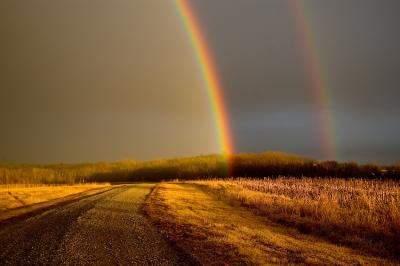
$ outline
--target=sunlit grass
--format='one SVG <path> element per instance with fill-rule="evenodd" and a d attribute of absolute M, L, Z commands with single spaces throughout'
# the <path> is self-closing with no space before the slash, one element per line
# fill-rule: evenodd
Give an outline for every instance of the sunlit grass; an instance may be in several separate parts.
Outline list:
<path fill-rule="evenodd" d="M 0 185 L 0 212 L 14 209 L 48 201 L 60 198 L 90 190 L 105 187 L 110 185 L 102 182 L 102 184 L 90 184 L 72 185 L 68 186 L 64 185 L 19 185 Z"/>
<path fill-rule="evenodd" d="M 372 180 L 352 179 L 348 180 L 335 178 L 331 179 L 295 178 L 279 178 L 275 179 L 268 178 L 261 180 L 251 179 L 194 181 L 194 183 L 210 188 L 223 199 L 236 201 L 275 222 L 294 227 L 303 232 L 321 236 L 332 242 L 387 256 L 398 256 L 400 252 L 400 244 L 397 239 L 400 234 L 400 182 L 391 180 Z"/>
<path fill-rule="evenodd" d="M 174 241 L 183 249 L 194 256 L 201 264 L 230 265 L 335 265 L 381 265 L 389 262 L 379 258 L 361 254 L 349 248 L 341 247 L 317 237 L 300 233 L 295 229 L 272 222 L 264 217 L 257 215 L 247 208 L 230 204 L 202 187 L 195 184 L 182 183 L 178 184 L 165 183 L 158 186 L 149 198 L 147 209 L 150 216 L 156 221 L 161 231 Z"/>

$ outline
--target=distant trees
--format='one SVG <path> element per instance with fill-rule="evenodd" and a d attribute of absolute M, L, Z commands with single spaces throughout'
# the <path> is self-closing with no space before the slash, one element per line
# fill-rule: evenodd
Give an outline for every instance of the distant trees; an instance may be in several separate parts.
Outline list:
<path fill-rule="evenodd" d="M 260 154 L 243 154 L 231 155 L 228 162 L 223 156 L 213 155 L 150 161 L 145 162 L 125 161 L 110 163 L 103 163 L 68 165 L 69 164 L 51 165 L 0 165 L 0 184 L 28 183 L 39 184 L 53 184 L 57 183 L 68 184 L 88 182 L 120 182 L 147 181 L 152 182 L 176 179 L 199 179 L 221 177 L 250 177 L 257 178 L 285 176 L 290 177 L 305 177 L 380 178 L 400 179 L 400 163 L 389 166 L 383 166 L 372 164 L 360 165 L 354 162 L 320 161 L 280 152 L 267 152 Z"/>

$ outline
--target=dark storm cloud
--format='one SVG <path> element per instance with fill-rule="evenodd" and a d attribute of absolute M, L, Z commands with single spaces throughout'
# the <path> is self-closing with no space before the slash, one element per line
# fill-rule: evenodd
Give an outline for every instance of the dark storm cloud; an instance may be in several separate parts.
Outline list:
<path fill-rule="evenodd" d="M 48 0 L 20 1 L 5 0 L 0 2 L 0 118 L 2 123 L 0 134 L 0 161 L 37 162 L 116 160 L 130 157 L 142 159 L 216 152 L 216 143 L 210 107 L 194 57 L 172 1 L 156 0 L 120 1 L 52 1 Z M 238 151 L 252 152 L 280 150 L 321 157 L 321 144 L 317 115 L 298 31 L 287 0 L 191 0 L 212 52 L 223 85 L 233 127 L 233 133 Z M 307 19 L 312 23 L 315 40 L 320 52 L 320 60 L 331 96 L 332 114 L 340 159 L 365 161 L 392 162 L 400 159 L 399 87 L 400 35 L 398 30 L 400 2 L 396 0 L 310 0 L 302 2 L 308 9 Z"/>
<path fill-rule="evenodd" d="M 70 162 L 125 159 L 123 158 L 148 159 L 216 152 L 217 148 L 209 103 L 199 75 L 189 43 L 172 2 L 164 1 L 103 1 L 53 1 L 49 0 L 27 1 L 4 1 L 0 2 L 0 119 L 1 123 L 0 140 L 0 161 L 19 162 Z"/>
<path fill-rule="evenodd" d="M 223 0 L 217 1 L 208 0 L 204 1 L 192 1 L 200 15 L 201 21 L 216 59 L 228 100 L 238 147 L 241 151 L 274 149 L 294 152 L 316 156 L 321 156 L 320 139 L 315 116 L 315 105 L 312 101 L 312 94 L 302 46 L 288 2 L 281 0 Z M 317 0 L 302 1 L 308 12 L 307 19 L 312 25 L 311 31 L 315 38 L 314 44 L 319 48 L 320 55 L 321 71 L 327 78 L 327 86 L 331 96 L 329 100 L 333 107 L 334 131 L 341 159 L 368 161 L 392 162 L 400 159 L 400 106 L 398 102 L 400 95 L 400 76 L 398 72 L 400 68 L 400 35 L 398 29 L 400 18 L 397 11 L 400 7 L 400 1 L 354 0 L 325 1 Z"/>

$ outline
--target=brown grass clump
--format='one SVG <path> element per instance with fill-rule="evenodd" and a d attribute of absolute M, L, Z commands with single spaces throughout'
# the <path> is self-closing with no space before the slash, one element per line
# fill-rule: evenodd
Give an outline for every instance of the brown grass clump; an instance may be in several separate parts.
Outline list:
<path fill-rule="evenodd" d="M 252 208 L 264 216 L 275 222 L 296 227 L 302 232 L 322 236 L 331 241 L 363 250 L 369 253 L 399 258 L 400 254 L 400 182 L 394 181 L 351 179 L 347 180 L 335 178 L 330 179 L 292 178 L 281 178 L 273 179 L 267 178 L 263 180 L 248 179 L 195 181 L 195 183 L 214 189 L 221 198 L 238 201 L 244 205 Z"/>

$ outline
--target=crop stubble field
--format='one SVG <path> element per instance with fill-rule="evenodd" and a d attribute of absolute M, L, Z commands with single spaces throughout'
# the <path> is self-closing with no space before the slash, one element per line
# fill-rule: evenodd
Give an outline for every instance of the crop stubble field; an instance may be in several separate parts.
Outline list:
<path fill-rule="evenodd" d="M 239 259 L 245 264 L 331 264 L 340 265 L 357 264 L 366 265 L 399 264 L 400 206 L 400 185 L 398 181 L 385 180 L 341 179 L 337 178 L 325 179 L 304 178 L 248 179 L 200 180 L 161 184 L 155 189 L 148 202 L 149 215 L 155 219 L 161 231 L 206 264 L 210 263 L 209 258 L 218 258 L 222 261 L 233 259 L 233 263 Z M 209 255 L 210 249 L 215 254 Z"/>

